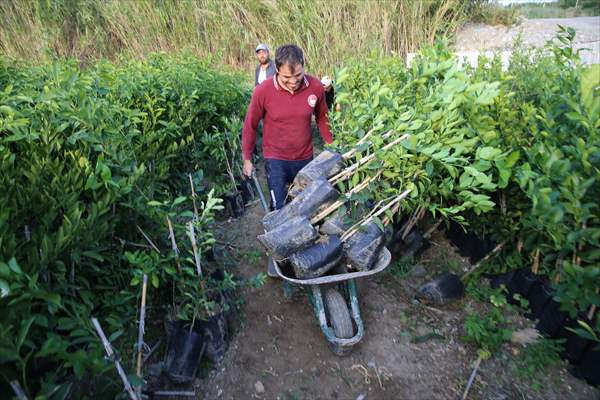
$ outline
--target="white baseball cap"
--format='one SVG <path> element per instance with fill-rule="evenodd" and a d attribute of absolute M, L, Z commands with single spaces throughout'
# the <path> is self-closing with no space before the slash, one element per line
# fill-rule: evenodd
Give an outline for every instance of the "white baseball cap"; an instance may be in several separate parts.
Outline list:
<path fill-rule="evenodd" d="M 269 49 L 267 45 L 263 43 L 260 43 L 256 48 L 255 52 L 259 52 L 261 50 L 265 50 L 263 51 L 269 52 Z"/>

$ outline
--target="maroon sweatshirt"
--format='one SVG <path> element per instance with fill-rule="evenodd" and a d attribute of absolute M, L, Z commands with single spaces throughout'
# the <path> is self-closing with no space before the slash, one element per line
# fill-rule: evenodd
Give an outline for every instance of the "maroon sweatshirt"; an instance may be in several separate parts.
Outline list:
<path fill-rule="evenodd" d="M 267 79 L 255 88 L 244 123 L 242 134 L 242 148 L 244 160 L 250 160 L 256 141 L 256 133 L 259 121 L 263 119 L 263 154 L 264 158 L 283 160 L 303 160 L 310 159 L 313 155 L 313 151 L 311 127 L 311 115 L 315 114 L 317 124 L 323 140 L 327 143 L 332 143 L 332 136 L 330 132 L 323 86 L 317 78 L 305 74 L 304 81 L 300 88 L 292 94 L 284 88 L 280 86 L 275 75 L 271 79 Z"/>

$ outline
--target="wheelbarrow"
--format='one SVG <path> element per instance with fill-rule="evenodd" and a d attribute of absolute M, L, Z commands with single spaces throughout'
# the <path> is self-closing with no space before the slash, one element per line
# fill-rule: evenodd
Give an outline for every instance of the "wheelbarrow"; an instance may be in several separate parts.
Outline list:
<path fill-rule="evenodd" d="M 304 288 L 320 326 L 330 348 L 334 354 L 341 356 L 348 354 L 356 344 L 360 342 L 364 334 L 364 325 L 361 318 L 355 279 L 377 274 L 387 268 L 391 260 L 391 253 L 384 246 L 374 267 L 367 271 L 338 273 L 310 279 L 296 279 L 291 267 L 285 262 L 278 262 L 269 256 L 269 262 L 283 282 L 283 293 L 286 298 L 290 298 L 297 287 Z M 269 210 L 260 185 L 257 179 L 253 176 L 254 181 L 265 212 Z M 334 272 L 339 269 L 335 267 Z"/>
<path fill-rule="evenodd" d="M 390 264 L 391 254 L 387 248 L 383 248 L 373 269 L 366 271 L 334 274 L 310 279 L 296 279 L 290 266 L 280 262 L 272 261 L 278 276 L 283 280 L 283 286 L 284 296 L 288 298 L 292 296 L 295 288 L 299 286 L 304 288 L 323 333 L 332 352 L 340 356 L 348 354 L 355 345 L 360 342 L 364 334 L 364 325 L 361 318 L 356 285 L 356 279 L 376 274 L 384 270 Z"/>

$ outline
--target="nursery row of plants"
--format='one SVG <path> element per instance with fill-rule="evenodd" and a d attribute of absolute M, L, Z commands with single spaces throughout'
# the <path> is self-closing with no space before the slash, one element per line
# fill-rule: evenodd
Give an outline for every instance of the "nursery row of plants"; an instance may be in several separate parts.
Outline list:
<path fill-rule="evenodd" d="M 395 58 L 369 60 L 346 66 L 336 72 L 336 100 L 339 112 L 331 114 L 335 132 L 334 148 L 344 151 L 358 146 L 359 151 L 349 162 L 354 163 L 372 152 L 376 155 L 373 161 L 363 164 L 347 182 L 338 184 L 344 193 L 369 177 L 376 177 L 369 187 L 352 197 L 353 203 L 388 201 L 409 188 L 410 194 L 399 206 L 401 218 L 414 220 L 428 213 L 434 217 L 460 223 L 464 228 L 501 246 L 495 262 L 486 263 L 478 272 L 501 272 L 525 268 L 548 279 L 562 311 L 574 320 L 580 320 L 578 334 L 597 341 L 600 334 L 600 319 L 593 316 L 600 303 L 600 208 L 600 118 L 599 67 L 582 67 L 577 53 L 572 49 L 573 31 L 563 28 L 554 41 L 541 50 L 520 49 L 514 52 L 508 67 L 504 69 L 499 58 L 480 58 L 478 67 L 463 66 L 444 44 L 422 50 L 410 66 Z M 402 137 L 398 144 L 384 149 L 383 145 Z"/>
<path fill-rule="evenodd" d="M 228 274 L 213 275 L 206 256 L 214 241 L 210 226 L 222 206 L 220 198 L 232 189 L 234 176 L 232 155 L 239 154 L 239 126 L 251 91 L 235 73 L 216 72 L 207 64 L 187 55 L 169 56 L 156 54 L 141 62 L 99 63 L 84 70 L 74 61 L 54 62 L 37 68 L 0 59 L 0 197 L 0 368 L 2 393 L 12 393 L 9 382 L 17 383 L 30 398 L 101 398 L 123 390 L 112 363 L 104 359 L 104 351 L 90 319 L 96 317 L 125 365 L 133 385 L 137 382 L 128 357 L 133 357 L 142 280 L 145 274 L 148 282 L 148 311 L 156 321 L 168 313 L 188 322 L 212 316 L 221 305 L 219 292 L 236 284 Z"/>

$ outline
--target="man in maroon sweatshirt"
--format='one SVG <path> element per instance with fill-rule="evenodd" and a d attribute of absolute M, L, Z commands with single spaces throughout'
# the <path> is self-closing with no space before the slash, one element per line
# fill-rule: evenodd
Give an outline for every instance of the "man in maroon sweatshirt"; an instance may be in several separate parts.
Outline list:
<path fill-rule="evenodd" d="M 304 59 L 302 50 L 297 45 L 284 45 L 277 49 L 275 57 L 276 74 L 271 78 L 264 81 L 255 88 L 245 119 L 242 133 L 243 173 L 247 176 L 251 176 L 253 172 L 251 157 L 256 141 L 256 134 L 259 121 L 263 119 L 263 134 L 262 147 L 272 207 L 279 210 L 284 204 L 288 187 L 292 182 L 299 170 L 312 160 L 313 154 L 311 119 L 314 113 L 321 136 L 326 143 L 331 143 L 332 139 L 327 114 L 327 107 L 323 86 L 318 79 L 304 74 Z"/>

